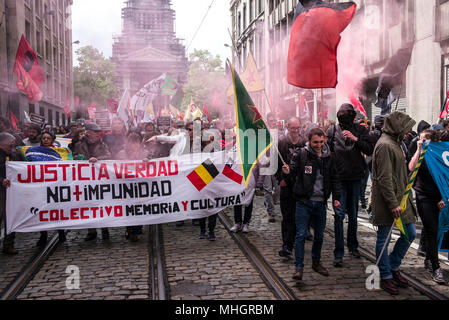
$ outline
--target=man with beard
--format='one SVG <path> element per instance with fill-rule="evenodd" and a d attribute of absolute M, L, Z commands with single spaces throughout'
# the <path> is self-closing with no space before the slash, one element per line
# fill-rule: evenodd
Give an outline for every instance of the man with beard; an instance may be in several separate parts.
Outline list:
<path fill-rule="evenodd" d="M 111 155 L 107 146 L 102 140 L 101 135 L 101 128 L 95 123 L 87 123 L 85 126 L 86 131 L 85 138 L 75 144 L 73 153 L 74 159 L 80 158 L 79 156 L 81 155 L 91 163 L 95 163 L 100 160 L 106 160 L 111 159 Z M 88 233 L 84 241 L 90 241 L 96 239 L 97 235 L 96 229 L 88 229 Z M 102 238 L 105 240 L 109 239 L 109 233 L 108 228 L 102 228 Z"/>
<path fill-rule="evenodd" d="M 41 140 L 40 138 L 41 130 L 40 126 L 36 124 L 32 124 L 29 126 L 28 133 L 28 138 L 24 139 L 24 141 L 23 141 L 25 146 L 40 146 Z"/>
<path fill-rule="evenodd" d="M 359 124 L 353 123 L 356 116 L 355 108 L 350 104 L 343 104 L 340 108 L 337 115 L 340 124 L 332 126 L 327 130 L 328 144 L 331 150 L 335 155 L 336 165 L 342 191 L 340 199 L 334 199 L 340 201 L 341 205 L 338 209 L 334 205 L 334 228 L 335 236 L 334 267 L 343 267 L 344 245 L 344 237 L 343 222 L 346 214 L 348 214 L 348 223 L 347 246 L 353 257 L 360 258 L 360 254 L 358 250 L 357 231 L 357 227 L 358 205 L 362 180 L 366 175 L 367 166 L 363 154 L 370 157 L 374 148 L 374 144 L 370 138 L 368 130 Z"/>

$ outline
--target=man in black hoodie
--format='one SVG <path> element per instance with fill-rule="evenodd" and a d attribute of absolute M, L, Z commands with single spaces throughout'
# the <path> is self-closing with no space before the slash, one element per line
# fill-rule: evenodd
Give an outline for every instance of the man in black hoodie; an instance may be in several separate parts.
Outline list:
<path fill-rule="evenodd" d="M 343 104 L 340 108 L 337 115 L 340 124 L 329 127 L 327 131 L 328 143 L 331 150 L 335 155 L 337 169 L 342 189 L 342 194 L 340 200 L 341 206 L 338 208 L 334 207 L 334 228 L 335 236 L 334 267 L 342 267 L 343 263 L 344 247 L 344 237 L 343 222 L 346 214 L 348 214 L 348 225 L 347 246 L 352 255 L 357 258 L 361 258 L 358 251 L 357 228 L 358 204 L 359 200 L 361 183 L 366 174 L 367 166 L 363 155 L 369 156 L 373 153 L 374 146 L 367 129 L 361 125 L 353 122 L 356 116 L 355 108 L 350 104 Z"/>

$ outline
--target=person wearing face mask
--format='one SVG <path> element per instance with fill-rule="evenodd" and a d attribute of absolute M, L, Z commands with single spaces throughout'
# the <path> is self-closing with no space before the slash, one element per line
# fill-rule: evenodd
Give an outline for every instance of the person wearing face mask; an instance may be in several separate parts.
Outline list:
<path fill-rule="evenodd" d="M 416 195 L 416 204 L 420 218 L 426 231 L 424 235 L 425 251 L 426 255 L 424 267 L 430 274 L 433 281 L 439 284 L 447 284 L 439 264 L 438 253 L 438 239 L 439 213 L 445 206 L 445 202 L 442 198 L 441 194 L 431 175 L 426 163 L 425 158 L 421 164 L 413 187 Z M 415 169 L 423 148 L 423 143 L 438 142 L 438 132 L 433 130 L 424 130 L 420 135 L 417 144 L 417 149 L 408 164 L 408 168 L 411 172 Z"/>
<path fill-rule="evenodd" d="M 339 124 L 329 127 L 327 131 L 328 144 L 331 151 L 335 154 L 336 164 L 342 191 L 340 200 L 341 206 L 337 209 L 334 205 L 334 230 L 335 234 L 334 267 L 343 267 L 344 245 L 344 236 L 343 223 L 346 212 L 348 215 L 348 223 L 347 246 L 352 256 L 356 258 L 360 258 L 360 254 L 358 250 L 357 228 L 358 205 L 360 194 L 360 189 L 362 181 L 366 175 L 367 167 L 364 156 L 369 156 L 373 153 L 374 145 L 373 141 L 369 136 L 369 132 L 366 128 L 359 124 L 353 123 L 356 117 L 356 113 L 352 104 L 343 104 L 340 108 L 337 114 Z"/>

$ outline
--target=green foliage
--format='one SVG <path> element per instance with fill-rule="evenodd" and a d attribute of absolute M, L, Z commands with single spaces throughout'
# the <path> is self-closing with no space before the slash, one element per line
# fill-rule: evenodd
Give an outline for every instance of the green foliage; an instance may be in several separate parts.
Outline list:
<path fill-rule="evenodd" d="M 185 93 L 182 105 L 183 111 L 189 105 L 192 97 L 196 104 L 196 105 L 202 109 L 203 104 L 206 104 L 213 117 L 219 112 L 212 105 L 213 97 L 215 91 L 222 94 L 227 87 L 226 82 L 225 72 L 222 66 L 223 63 L 219 55 L 214 56 L 207 50 L 198 50 L 196 48 L 190 56 L 188 76 L 187 82 L 184 86 L 184 93 Z"/>
<path fill-rule="evenodd" d="M 118 91 L 114 84 L 115 72 L 115 65 L 108 59 L 104 58 L 103 54 L 97 49 L 91 46 L 85 46 L 76 51 L 78 58 L 79 66 L 74 68 L 74 89 L 75 95 L 79 97 L 83 106 L 90 105 L 91 102 L 95 102 L 98 109 L 106 106 L 108 98 L 112 98 L 116 96 Z"/>

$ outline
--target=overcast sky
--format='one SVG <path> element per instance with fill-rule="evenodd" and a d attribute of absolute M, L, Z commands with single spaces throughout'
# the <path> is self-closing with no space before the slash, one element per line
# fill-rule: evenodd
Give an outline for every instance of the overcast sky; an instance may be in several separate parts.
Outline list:
<path fill-rule="evenodd" d="M 230 44 L 230 37 L 226 28 L 231 28 L 229 5 L 229 0 L 215 0 L 201 28 L 192 43 L 191 42 L 194 35 L 212 0 L 172 0 L 172 7 L 175 11 L 176 16 L 175 25 L 176 34 L 178 38 L 184 39 L 183 43 L 186 47 L 191 43 L 188 53 L 193 52 L 193 49 L 208 49 L 213 55 L 218 54 L 223 58 L 231 58 L 231 50 L 223 45 L 226 43 Z M 74 0 L 72 8 L 73 41 L 80 40 L 80 45 L 73 44 L 74 51 L 81 46 L 91 45 L 102 51 L 105 57 L 110 57 L 112 54 L 113 35 L 119 35 L 121 32 L 121 9 L 124 5 L 124 0 Z M 76 63 L 76 57 L 74 54 L 74 63 Z"/>

